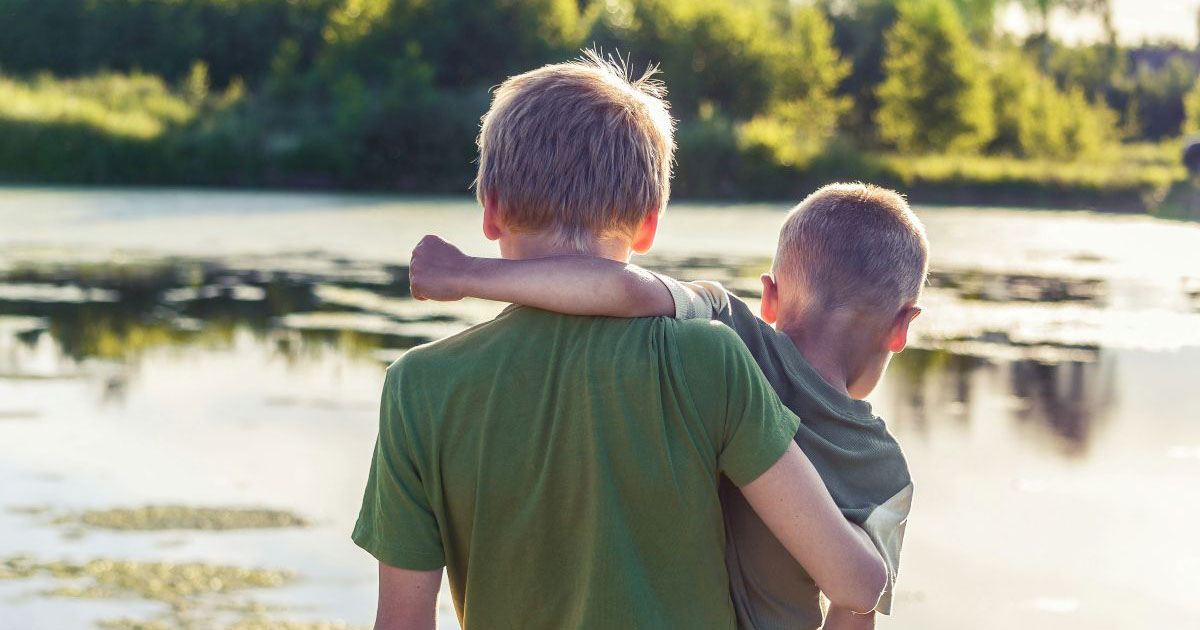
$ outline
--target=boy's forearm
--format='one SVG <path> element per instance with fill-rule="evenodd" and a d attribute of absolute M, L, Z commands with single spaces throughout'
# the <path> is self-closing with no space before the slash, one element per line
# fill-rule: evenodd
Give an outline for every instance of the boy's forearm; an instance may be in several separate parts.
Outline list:
<path fill-rule="evenodd" d="M 517 303 L 566 314 L 627 317 L 673 315 L 676 309 L 669 290 L 651 273 L 634 265 L 612 260 L 592 257 L 572 256 L 517 260 L 473 258 L 462 280 L 463 296 Z"/>
<path fill-rule="evenodd" d="M 788 551 L 806 570 L 834 606 L 865 613 L 875 608 L 887 583 L 887 569 L 877 551 L 859 530 L 843 518 L 816 470 L 793 441 L 778 462 L 757 478 L 741 487 L 741 491 L 753 509 Z"/>
<path fill-rule="evenodd" d="M 843 608 L 831 607 L 822 630 L 875 630 L 875 612 L 863 614 L 855 613 Z"/>

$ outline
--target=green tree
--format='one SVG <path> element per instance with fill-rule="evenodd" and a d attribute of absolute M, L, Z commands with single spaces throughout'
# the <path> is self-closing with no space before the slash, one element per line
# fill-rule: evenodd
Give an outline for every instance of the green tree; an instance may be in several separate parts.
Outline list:
<path fill-rule="evenodd" d="M 1141 137 L 1156 140 L 1179 135 L 1186 116 L 1184 102 L 1185 96 L 1196 82 L 1198 74 L 1194 62 L 1187 58 L 1189 52 L 1167 50 L 1162 51 L 1168 55 L 1165 63 L 1158 65 L 1143 62 L 1136 65 L 1130 74 L 1118 83 L 1126 99 L 1128 125 Z"/>
<path fill-rule="evenodd" d="M 837 93 L 839 85 L 850 73 L 850 64 L 842 58 L 832 42 L 832 28 L 823 14 L 812 5 L 795 8 L 783 18 L 779 35 L 768 39 L 767 50 L 771 82 L 766 108 L 742 127 L 742 134 L 746 143 L 762 145 L 769 148 L 777 160 L 785 164 L 801 164 L 819 152 L 836 133 L 840 117 L 849 109 L 851 99 Z"/>
<path fill-rule="evenodd" d="M 321 54 L 320 64 L 328 75 L 352 69 L 363 77 L 385 78 L 392 72 L 396 60 L 418 58 L 434 67 L 437 86 L 448 89 L 487 87 L 502 81 L 505 77 L 551 61 L 561 61 L 577 53 L 590 27 L 576 0 L 341 0 L 331 12 L 323 31 L 325 46 Z"/>
<path fill-rule="evenodd" d="M 1044 157 L 1064 159 L 1075 159 L 1092 156 L 1115 140 L 1116 119 L 1114 113 L 1102 104 L 1094 104 L 1088 100 L 1082 88 L 1075 86 L 1065 91 L 1060 90 L 1053 79 L 1040 73 L 1033 61 L 1019 50 L 1003 51 L 992 73 L 996 127 L 996 134 L 990 145 L 992 150 L 1024 157 Z"/>
<path fill-rule="evenodd" d="M 973 151 L 988 143 L 994 132 L 992 97 L 986 74 L 954 8 L 947 0 L 910 0 L 900 4 L 897 20 L 886 37 L 885 79 L 878 89 L 880 107 L 876 114 L 876 121 L 881 139 L 904 151 Z"/>
<path fill-rule="evenodd" d="M 1039 50 L 1038 56 L 1040 67 L 1046 71 L 1052 50 L 1052 43 L 1050 29 L 1050 22 L 1053 12 L 1060 9 L 1074 14 L 1089 13 L 1100 17 L 1109 43 L 1116 43 L 1116 32 L 1112 19 L 1111 0 L 1018 0 L 1029 16 L 1033 18 L 1033 32 L 1030 37 L 1031 43 L 1036 44 Z"/>
<path fill-rule="evenodd" d="M 770 97 L 772 82 L 769 41 L 776 33 L 767 4 L 762 2 L 730 2 L 726 0 L 631 0 L 626 4 L 615 0 L 601 16 L 598 31 L 592 39 L 627 55 L 638 69 L 648 63 L 657 63 L 668 86 L 673 115 L 684 121 L 698 119 L 703 108 L 715 108 L 719 114 L 745 120 L 762 110 Z"/>
<path fill-rule="evenodd" d="M 223 86 L 238 75 L 252 81 L 266 74 L 278 42 L 290 38 L 297 44 L 302 60 L 307 62 L 321 44 L 320 33 L 333 0 L 0 0 L 0 60 L 6 72 L 25 73 L 47 70 L 62 75 L 76 75 L 104 69 L 119 71 L 137 70 L 162 76 L 172 83 L 187 76 L 195 59 L 207 63 L 214 86 Z"/>
<path fill-rule="evenodd" d="M 988 42 L 994 34 L 995 26 L 995 16 L 997 7 L 1002 4 L 1002 0 L 954 0 L 955 6 L 963 20 L 963 22 L 973 39 L 979 42 Z"/>
<path fill-rule="evenodd" d="M 1192 134 L 1200 132 L 1200 81 L 1197 81 L 1187 93 L 1184 99 L 1184 103 L 1186 114 L 1186 118 L 1182 129 L 1185 134 Z"/>
<path fill-rule="evenodd" d="M 896 19 L 895 0 L 863 0 L 856 2 L 840 2 L 836 0 L 822 0 L 822 6 L 833 26 L 834 44 L 851 63 L 851 73 L 841 84 L 840 92 L 854 99 L 852 108 L 843 119 L 842 131 L 860 144 L 871 144 L 877 136 L 874 120 L 878 106 L 877 89 L 883 78 L 884 36 Z"/>

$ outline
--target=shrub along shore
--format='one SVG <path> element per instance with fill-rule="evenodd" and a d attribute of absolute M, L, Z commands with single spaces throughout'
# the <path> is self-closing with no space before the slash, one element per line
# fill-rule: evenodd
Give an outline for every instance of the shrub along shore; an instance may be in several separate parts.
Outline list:
<path fill-rule="evenodd" d="M 766 0 L 470 0 L 109 0 L 13 0 L 0 25 L 0 182 L 111 185 L 177 185 L 464 193 L 473 177 L 475 132 L 493 86 L 510 74 L 577 55 L 581 45 L 622 52 L 621 62 L 636 70 L 657 62 L 678 124 L 675 196 L 682 199 L 795 200 L 830 180 L 866 180 L 902 189 L 916 202 L 1096 209 L 1154 213 L 1187 188 L 1179 138 L 1200 126 L 1200 54 L 1175 44 L 1118 45 L 1114 32 L 1097 44 L 1064 45 L 1045 29 L 1020 40 L 996 30 L 995 19 L 1005 0 L 862 0 L 858 2 Z M 47 47 L 51 32 L 78 45 Z"/>
<path fill-rule="evenodd" d="M 265 131 L 256 124 L 263 111 L 244 112 L 244 88 L 236 84 L 220 92 L 208 92 L 202 66 L 178 89 L 151 75 L 107 73 L 66 81 L 43 75 L 26 81 L 0 76 L 0 181 L 7 183 L 39 183 L 85 185 L 183 185 L 233 187 L 366 190 L 459 194 L 468 188 L 473 175 L 471 156 L 463 151 L 456 165 L 444 157 L 415 178 L 388 172 L 386 164 L 370 175 L 357 170 L 334 134 L 317 125 L 314 132 Z M 1116 145 L 1096 158 L 1075 161 L 968 154 L 907 154 L 896 151 L 864 152 L 839 143 L 800 165 L 782 163 L 760 151 L 747 151 L 715 138 L 681 136 L 673 195 L 680 199 L 729 200 L 798 200 L 816 187 L 834 180 L 863 180 L 899 188 L 919 203 L 936 203 L 1094 209 L 1121 212 L 1154 212 L 1172 189 L 1186 181 L 1178 141 Z"/>

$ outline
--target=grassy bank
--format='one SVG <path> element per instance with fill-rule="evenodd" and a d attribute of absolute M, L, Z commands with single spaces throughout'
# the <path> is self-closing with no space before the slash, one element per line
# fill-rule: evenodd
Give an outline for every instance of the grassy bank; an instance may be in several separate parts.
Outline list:
<path fill-rule="evenodd" d="M 889 155 L 882 157 L 881 178 L 914 195 L 938 202 L 975 204 L 1020 205 L 1039 207 L 1080 207 L 1122 212 L 1156 212 L 1172 187 L 1186 180 L 1186 172 L 1180 161 L 1180 151 L 1177 141 L 1157 144 L 1117 145 L 1096 159 L 1066 162 L 1046 159 L 1022 159 L 986 156 L 915 156 Z"/>
<path fill-rule="evenodd" d="M 402 132 L 383 138 L 369 130 L 388 121 L 362 121 L 388 112 L 371 112 L 370 99 L 296 105 L 245 95 L 238 84 L 219 92 L 209 92 L 206 68 L 197 65 L 189 76 L 173 87 L 153 75 L 108 73 L 64 81 L 45 75 L 23 80 L 0 76 L 0 179 L 15 183 L 251 186 L 362 189 L 416 192 L 463 192 L 473 176 L 471 132 L 446 133 L 444 150 L 429 145 L 415 148 L 437 158 L 420 178 L 389 164 L 387 154 L 412 150 Z M 898 187 L 918 202 L 1091 208 L 1128 212 L 1155 212 L 1173 186 L 1185 180 L 1177 142 L 1114 145 L 1094 159 L 1069 161 L 973 155 L 909 155 L 865 152 L 839 144 L 800 165 L 788 164 L 761 146 L 740 145 L 731 129 L 705 122 L 681 126 L 676 181 L 677 198 L 740 199 L 796 199 L 830 180 L 860 179 Z M 486 100 L 465 95 L 457 108 L 438 108 L 440 113 L 414 112 L 418 120 L 455 129 L 472 126 Z M 385 140 L 395 146 L 382 150 L 377 145 Z"/>

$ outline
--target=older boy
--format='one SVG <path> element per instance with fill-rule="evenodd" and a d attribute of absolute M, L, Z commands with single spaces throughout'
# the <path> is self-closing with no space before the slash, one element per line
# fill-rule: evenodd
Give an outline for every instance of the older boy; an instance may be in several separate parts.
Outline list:
<path fill-rule="evenodd" d="M 574 258 L 556 258 L 515 262 L 469 259 L 442 241 L 430 237 L 423 255 L 413 259 L 413 295 L 450 300 L 464 295 L 518 302 L 562 312 L 626 317 L 670 313 L 681 319 L 714 317 L 736 330 L 785 404 L 803 420 L 794 438 L 816 467 L 845 516 L 866 529 L 889 565 L 889 587 L 876 610 L 890 613 L 891 593 L 912 493 L 910 477 L 900 447 L 863 399 L 875 388 L 892 355 L 905 347 L 909 323 L 921 312 L 916 305 L 927 271 L 928 246 L 922 225 L 901 196 L 892 191 L 863 184 L 833 184 L 814 192 L 793 210 L 783 224 L 771 273 L 763 275 L 762 320 L 755 317 L 746 304 L 711 281 L 686 284 L 621 263 Z M 742 628 L 818 628 L 823 616 L 817 585 L 784 551 L 743 499 L 727 486 L 721 490 L 729 538 L 727 551 L 732 593 Z M 826 628 L 872 627 L 874 615 L 854 615 L 833 604 Z"/>
<path fill-rule="evenodd" d="M 570 316 L 512 306 L 495 319 L 447 339 L 413 349 L 388 369 L 380 408 L 380 431 L 354 539 L 380 561 L 378 628 L 431 629 L 442 568 L 446 569 L 461 625 L 470 628 L 732 628 L 736 623 L 722 551 L 724 532 L 717 485 L 722 474 L 734 483 L 791 555 L 804 565 L 834 602 L 863 611 L 873 608 L 886 581 L 886 569 L 868 540 L 841 516 L 815 470 L 791 440 L 799 420 L 782 406 L 736 336 L 726 328 L 662 318 L 619 319 Z M 619 264 L 651 246 L 667 196 L 672 145 L 670 121 L 658 87 L 644 78 L 630 83 L 621 70 L 593 55 L 578 62 L 552 65 L 509 79 L 499 88 L 481 129 L 478 186 L 484 232 L 510 260 L 578 254 Z"/>

